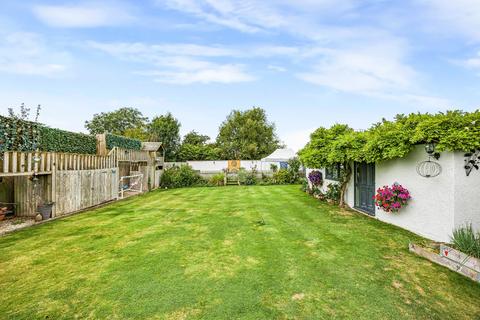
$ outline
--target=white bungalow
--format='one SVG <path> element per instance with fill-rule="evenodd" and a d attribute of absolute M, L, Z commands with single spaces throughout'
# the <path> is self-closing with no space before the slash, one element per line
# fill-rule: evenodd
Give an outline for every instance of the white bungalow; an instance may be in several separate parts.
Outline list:
<path fill-rule="evenodd" d="M 474 170 L 470 172 L 479 156 L 470 157 L 463 152 L 442 152 L 437 160 L 433 157 L 433 153 L 427 154 L 425 145 L 418 145 L 405 157 L 373 164 L 359 163 L 353 163 L 353 173 L 346 192 L 346 202 L 350 207 L 383 221 L 393 224 L 436 241 L 447 242 L 451 240 L 452 230 L 470 222 L 476 230 L 480 230 L 480 171 Z M 387 213 L 375 206 L 373 197 L 377 189 L 386 185 L 390 186 L 397 182 L 410 191 L 412 198 L 407 206 L 403 208 L 397 213 Z M 323 173 L 325 182 L 322 188 L 326 190 L 328 184 L 338 182 L 339 168 L 320 169 Z M 308 169 L 307 175 L 312 169 Z"/>

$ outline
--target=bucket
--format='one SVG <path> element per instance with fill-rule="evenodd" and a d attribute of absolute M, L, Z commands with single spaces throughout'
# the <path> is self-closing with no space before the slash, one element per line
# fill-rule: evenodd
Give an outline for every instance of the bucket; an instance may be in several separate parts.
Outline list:
<path fill-rule="evenodd" d="M 38 211 L 42 216 L 42 220 L 45 220 L 50 218 L 51 216 L 53 206 L 53 202 L 52 204 L 45 204 L 38 207 Z"/>

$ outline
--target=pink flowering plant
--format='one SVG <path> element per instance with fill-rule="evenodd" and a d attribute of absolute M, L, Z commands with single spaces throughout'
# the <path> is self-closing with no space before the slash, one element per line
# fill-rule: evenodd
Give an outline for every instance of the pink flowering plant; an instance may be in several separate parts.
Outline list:
<path fill-rule="evenodd" d="M 373 197 L 375 202 L 376 206 L 386 212 L 397 212 L 403 207 L 407 206 L 408 202 L 411 198 L 409 191 L 401 185 L 395 182 L 391 187 L 387 186 L 382 187 L 377 190 L 377 194 Z"/>

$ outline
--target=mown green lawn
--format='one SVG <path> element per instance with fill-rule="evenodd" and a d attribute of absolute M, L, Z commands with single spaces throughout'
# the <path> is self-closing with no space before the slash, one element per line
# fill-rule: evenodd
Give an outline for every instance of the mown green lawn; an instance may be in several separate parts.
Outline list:
<path fill-rule="evenodd" d="M 342 211 L 317 201 L 301 192 L 298 186 L 196 188 L 154 192 L 71 217 L 28 229 L 0 238 L 0 319 L 125 319 L 321 319 L 344 318 L 367 319 L 480 319 L 480 285 L 409 253 L 407 242 L 423 240 L 408 232 L 349 211 Z"/>

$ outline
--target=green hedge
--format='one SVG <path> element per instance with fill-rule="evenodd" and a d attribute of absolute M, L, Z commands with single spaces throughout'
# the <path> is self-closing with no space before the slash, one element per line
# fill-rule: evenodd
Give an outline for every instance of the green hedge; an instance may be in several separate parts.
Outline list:
<path fill-rule="evenodd" d="M 108 149 L 110 150 L 114 148 L 115 147 L 132 150 L 141 150 L 142 146 L 142 142 L 138 140 L 116 135 L 111 134 L 107 134 L 106 137 L 106 144 Z"/>
<path fill-rule="evenodd" d="M 96 154 L 96 138 L 95 136 L 71 132 L 63 130 L 41 126 L 40 129 L 39 149 L 43 151 L 72 153 L 89 154 Z"/>
<path fill-rule="evenodd" d="M 41 151 L 92 154 L 96 154 L 96 138 L 95 136 L 78 133 L 47 127 L 43 125 L 27 121 L 21 121 L 7 117 L 0 116 L 0 151 L 14 150 L 17 151 L 33 151 L 38 148 Z"/>
<path fill-rule="evenodd" d="M 88 154 L 96 154 L 96 149 L 97 141 L 95 136 L 48 127 L 37 123 L 9 118 L 9 117 L 0 116 L 0 151 L 14 150 L 17 151 L 34 151 L 37 147 L 41 151 Z M 106 140 L 107 148 L 112 149 L 116 147 L 132 150 L 141 150 L 142 146 L 141 141 L 111 134 L 106 134 Z"/>
<path fill-rule="evenodd" d="M 13 150 L 22 151 L 31 151 L 35 149 L 38 144 L 37 138 L 38 136 L 38 125 L 34 123 L 30 123 L 7 117 L 0 116 L 0 152 L 5 151 Z"/>

